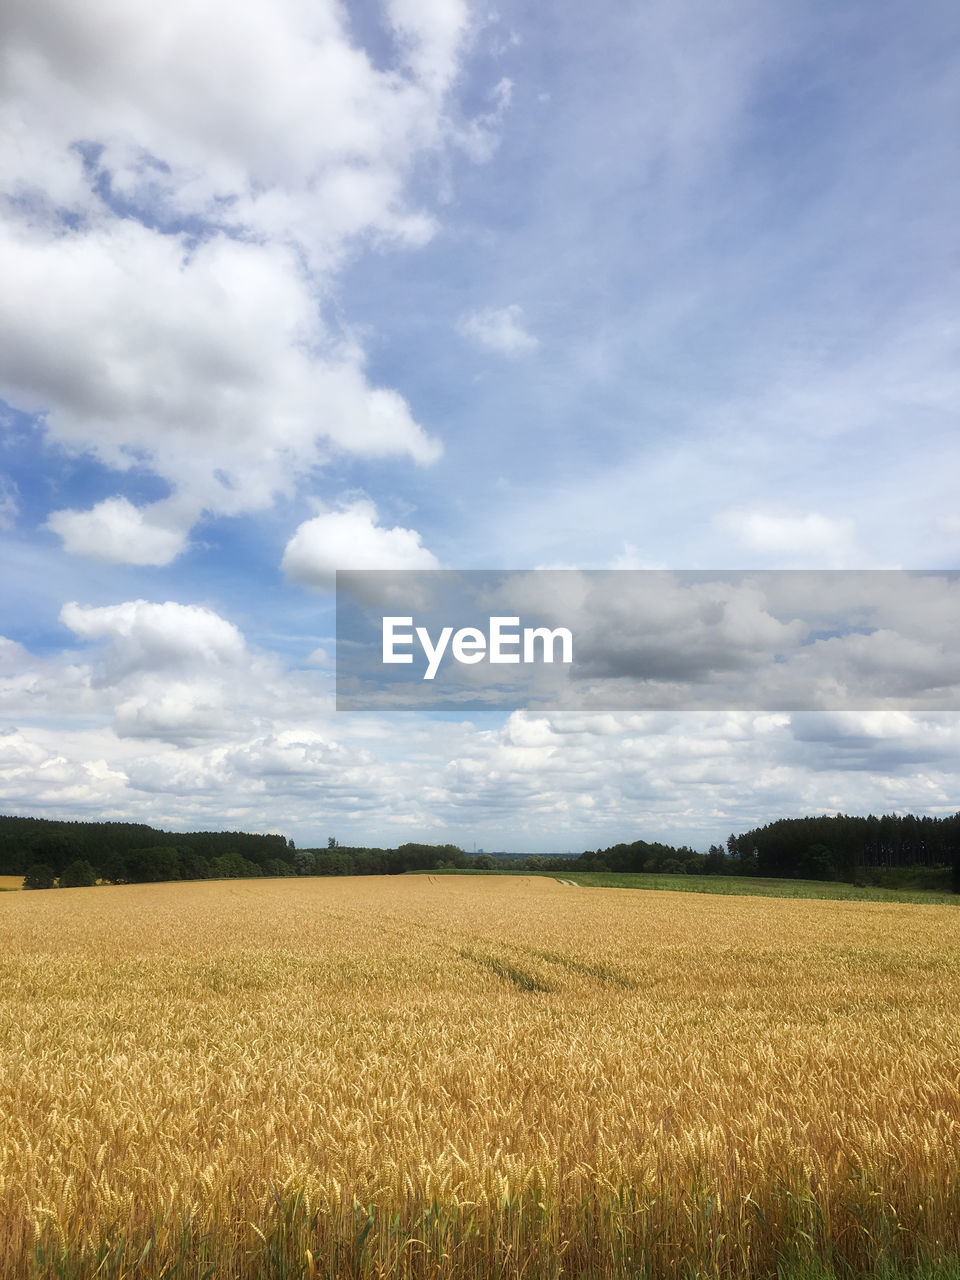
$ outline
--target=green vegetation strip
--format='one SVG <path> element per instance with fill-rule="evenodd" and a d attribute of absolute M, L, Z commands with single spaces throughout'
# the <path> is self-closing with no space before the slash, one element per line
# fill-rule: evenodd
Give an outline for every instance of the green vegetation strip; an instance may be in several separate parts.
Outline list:
<path fill-rule="evenodd" d="M 776 878 L 673 874 L 563 871 L 539 872 L 516 868 L 488 871 L 449 868 L 427 872 L 414 872 L 409 874 L 502 876 L 536 876 L 558 881 L 573 881 L 578 887 L 650 890 L 772 897 L 960 906 L 960 895 L 933 891 L 853 885 L 845 883 Z"/>
<path fill-rule="evenodd" d="M 852 885 L 847 883 L 778 878 L 599 872 L 563 873 L 563 877 L 586 887 L 626 888 L 721 894 L 848 901 L 887 902 L 944 905 L 959 905 L 958 895 L 927 890 Z"/>

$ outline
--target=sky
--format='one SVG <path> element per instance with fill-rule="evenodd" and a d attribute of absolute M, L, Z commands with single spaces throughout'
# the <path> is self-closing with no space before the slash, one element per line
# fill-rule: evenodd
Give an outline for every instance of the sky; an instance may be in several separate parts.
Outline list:
<path fill-rule="evenodd" d="M 46 817 L 137 820 L 172 829 L 278 830 L 301 845 L 453 841 L 465 848 L 574 852 L 637 838 L 706 846 L 776 817 L 825 812 L 956 813 L 960 716 L 949 711 L 336 712 L 334 574 L 339 569 L 955 569 L 960 558 L 958 297 L 960 12 L 953 2 L 680 0 L 475 4 L 462 0 L 168 0 L 162 7 L 119 0 L 7 0 L 0 25 L 0 811 Z"/>

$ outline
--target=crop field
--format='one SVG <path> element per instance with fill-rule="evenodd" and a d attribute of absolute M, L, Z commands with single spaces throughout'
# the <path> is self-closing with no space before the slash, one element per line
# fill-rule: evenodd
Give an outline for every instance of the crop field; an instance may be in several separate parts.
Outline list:
<path fill-rule="evenodd" d="M 955 907 L 578 889 L 546 878 L 422 876 L 199 882 L 0 894 L 0 1276 L 35 1277 L 310 1278 L 331 1277 L 665 1277 L 960 1276 L 960 918 Z"/>

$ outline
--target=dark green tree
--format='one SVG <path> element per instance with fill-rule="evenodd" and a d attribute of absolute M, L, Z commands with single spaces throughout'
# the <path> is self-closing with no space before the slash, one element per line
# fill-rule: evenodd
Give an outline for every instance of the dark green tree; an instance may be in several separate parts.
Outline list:
<path fill-rule="evenodd" d="M 100 857 L 99 865 L 101 878 L 114 884 L 127 883 L 130 878 L 130 871 L 125 854 L 121 851 L 111 850 Z"/>
<path fill-rule="evenodd" d="M 211 860 L 211 870 L 213 878 L 242 878 L 255 877 L 262 874 L 260 867 L 255 863 L 234 852 L 230 852 L 216 857 Z"/>
<path fill-rule="evenodd" d="M 705 858 L 703 869 L 704 874 L 723 874 L 726 869 L 726 860 L 723 848 L 719 845 L 711 845 Z"/>
<path fill-rule="evenodd" d="M 87 861 L 83 859 L 78 859 L 70 863 L 61 873 L 58 882 L 60 888 L 83 887 L 96 885 L 97 877 L 94 867 Z"/>
<path fill-rule="evenodd" d="M 128 857 L 128 864 L 130 871 L 130 879 L 139 882 L 156 882 L 180 879 L 180 850 L 175 846 L 158 845 L 152 847 L 133 850 Z"/>
<path fill-rule="evenodd" d="M 58 874 L 71 863 L 81 857 L 83 851 L 80 843 L 76 836 L 59 824 L 50 824 L 50 828 L 43 828 L 32 843 L 31 861 L 41 865 L 50 865 Z"/>
<path fill-rule="evenodd" d="M 263 874 L 270 877 L 292 877 L 296 875 L 296 870 L 287 862 L 280 859 L 267 859 L 263 866 Z"/>
<path fill-rule="evenodd" d="M 337 849 L 332 849 L 328 852 L 321 852 L 316 855 L 315 866 L 315 874 L 322 875 L 350 875 L 355 873 L 355 866 L 354 859 L 348 854 Z"/>
<path fill-rule="evenodd" d="M 800 864 L 801 874 L 807 878 L 819 880 L 832 880 L 835 875 L 835 860 L 832 852 L 825 844 L 818 843 L 809 846 Z"/>
<path fill-rule="evenodd" d="M 35 863 L 27 869 L 24 878 L 23 889 L 49 889 L 53 887 L 56 878 L 54 870 L 48 865 Z"/>

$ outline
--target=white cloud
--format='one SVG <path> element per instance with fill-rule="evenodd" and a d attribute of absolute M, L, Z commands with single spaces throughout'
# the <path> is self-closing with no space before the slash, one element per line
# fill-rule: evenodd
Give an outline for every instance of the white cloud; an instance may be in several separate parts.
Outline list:
<path fill-rule="evenodd" d="M 357 174 L 374 179 L 375 199 L 363 205 L 364 225 L 393 231 L 401 208 L 397 183 L 419 148 L 437 143 L 443 128 L 442 100 L 453 79 L 466 26 L 466 7 L 457 0 L 443 0 L 430 6 L 395 3 L 396 19 L 406 33 L 405 76 L 376 68 L 350 38 L 342 8 L 331 0 L 305 5 L 296 1 L 173 0 L 160 11 L 97 0 L 78 6 L 58 0 L 12 0 L 1 19 L 5 94 L 13 107 L 6 161 L 19 181 L 46 190 L 50 154 L 57 147 L 67 163 L 68 145 L 78 139 L 105 147 L 105 161 L 126 193 L 149 187 L 153 200 L 164 195 L 174 206 L 202 213 L 229 199 L 233 218 L 254 221 L 260 209 L 276 207 L 276 197 L 317 198 L 326 179 Z M 336 248 L 337 217 L 316 227 L 311 244 Z M 18 154 L 23 134 L 50 145 L 35 167 L 31 156 Z M 78 204 L 90 201 L 78 191 Z"/>
<path fill-rule="evenodd" d="M 177 557 L 185 547 L 186 539 L 184 531 L 150 519 L 150 512 L 163 504 L 154 504 L 152 508 L 137 508 L 125 498 L 106 499 L 88 511 L 63 510 L 53 513 L 47 523 L 50 528 L 61 537 L 67 552 L 109 562 L 145 565 L 165 565 Z"/>
<path fill-rule="evenodd" d="M 49 240 L 29 228 L 9 226 L 0 233 L 0 274 L 8 283 L 0 298 L 0 376 L 6 396 L 37 412 L 45 411 L 48 432 L 77 451 L 90 450 L 115 469 L 146 463 L 176 491 L 176 501 L 163 511 L 167 537 L 152 533 L 149 514 L 140 518 L 123 499 L 101 506 L 93 518 L 78 526 L 77 513 L 56 517 L 52 526 L 71 539 L 68 549 L 114 558 L 122 549 L 108 529 L 140 523 L 131 544 L 133 563 L 158 563 L 157 537 L 166 560 L 175 550 L 169 519 L 187 528 L 203 509 L 226 514 L 262 509 L 335 451 L 372 455 L 405 453 L 421 463 L 435 459 L 440 449 L 416 424 L 399 394 L 367 384 L 359 351 L 334 342 L 320 325 L 310 288 L 287 248 L 242 244 L 219 235 L 188 255 L 180 237 L 159 237 L 139 224 L 127 222 L 92 233 Z M 34 299 L 25 312 L 21 299 Z"/>
<path fill-rule="evenodd" d="M 489 308 L 480 310 L 463 317 L 458 326 L 461 334 L 486 349 L 508 357 L 515 357 L 530 353 L 538 348 L 540 341 L 525 328 L 523 311 L 519 305 L 513 304 L 503 308 Z"/>
<path fill-rule="evenodd" d="M 401 527 L 386 528 L 378 524 L 377 512 L 373 503 L 363 498 L 341 510 L 325 512 L 300 525 L 285 549 L 282 563 L 283 571 L 289 579 L 302 585 L 318 589 L 328 589 L 334 586 L 336 569 L 420 570 L 440 568 L 438 560 L 422 543 L 418 531 Z"/>
<path fill-rule="evenodd" d="M 375 717 L 334 715 L 328 681 L 320 672 L 293 669 L 252 649 L 231 622 L 200 606 L 135 601 L 105 608 L 65 607 L 63 620 L 94 649 L 37 659 L 21 646 L 0 644 L 0 696 L 19 727 L 0 735 L 0 808 L 63 817 L 128 818 L 187 829 L 206 826 L 285 831 L 301 844 L 324 840 L 331 830 L 346 842 L 389 843 L 415 837 L 520 849 L 589 848 L 643 836 L 705 845 L 774 816 L 828 811 L 955 810 L 954 768 L 960 729 L 956 717 L 894 713 L 807 715 L 724 713 L 513 714 L 497 727 L 477 728 L 470 722 L 406 720 L 403 737 Z"/>
<path fill-rule="evenodd" d="M 331 0 L 305 6 L 298 0 L 174 0 L 160 9 L 93 0 L 84 5 L 14 0 L 0 16 L 0 100 L 10 124 L 0 145 L 0 194 L 12 198 L 0 240 L 0 395 L 20 409 L 41 415 L 49 438 L 120 470 L 145 465 L 169 483 L 175 499 L 160 521 L 119 498 L 88 513 L 60 512 L 52 522 L 72 552 L 139 563 L 164 563 L 177 553 L 200 513 L 231 514 L 263 509 L 334 454 L 403 455 L 425 464 L 440 452 L 397 392 L 370 384 L 361 350 L 322 318 L 335 272 L 360 236 L 422 244 L 433 232 L 432 218 L 405 198 L 406 178 L 419 157 L 453 137 L 446 104 L 469 26 L 463 0 L 393 1 L 388 17 L 400 39 L 402 68 L 377 69 L 350 36 L 342 7 Z"/>
<path fill-rule="evenodd" d="M 242 635 L 234 625 L 207 608 L 168 601 L 163 604 L 138 600 L 104 607 L 84 607 L 72 602 L 64 605 L 60 615 L 61 621 L 83 640 L 107 640 L 110 646 L 107 668 L 107 682 L 114 683 L 131 672 L 162 671 L 200 665 L 210 667 L 234 664 L 244 656 L 245 646 Z"/>
<path fill-rule="evenodd" d="M 862 563 L 862 554 L 856 546 L 853 521 L 845 517 L 836 518 L 813 512 L 798 514 L 761 507 L 739 507 L 720 512 L 715 523 L 744 547 L 769 553 L 803 558 L 807 566 L 822 564 L 828 567 L 850 567 Z"/>
<path fill-rule="evenodd" d="M 465 0 L 387 0 L 386 8 L 391 24 L 404 41 L 407 65 L 419 80 L 442 90 L 456 73 L 458 53 L 469 18 L 469 10 Z"/>
<path fill-rule="evenodd" d="M 139 739 L 154 738 L 181 744 L 208 739 L 229 739 L 251 713 L 252 700 L 262 695 L 257 686 L 268 687 L 274 664 L 247 652 L 243 637 L 234 625 L 207 608 L 170 602 L 156 603 L 139 600 L 111 606 L 86 608 L 70 602 L 61 609 L 61 621 L 84 641 L 104 641 L 82 679 L 101 707 L 110 707 L 113 727 L 118 736 Z"/>

